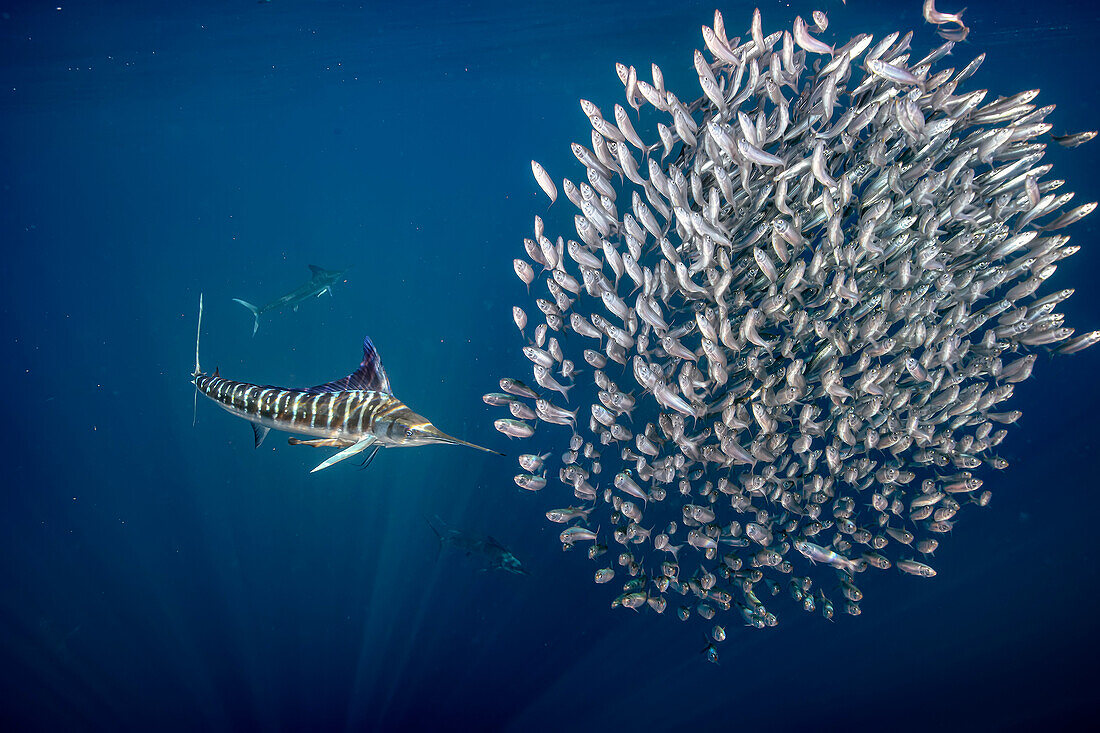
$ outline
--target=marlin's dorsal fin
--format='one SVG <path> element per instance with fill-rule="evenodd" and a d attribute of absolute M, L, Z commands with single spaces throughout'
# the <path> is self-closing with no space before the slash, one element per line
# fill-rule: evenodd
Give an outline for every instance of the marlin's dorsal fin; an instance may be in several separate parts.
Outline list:
<path fill-rule="evenodd" d="M 370 338 L 366 337 L 363 344 L 363 359 L 358 369 L 350 375 L 334 381 L 309 388 L 303 391 L 311 393 L 335 392 L 353 390 L 375 391 L 392 394 L 390 384 L 378 354 Z"/>
<path fill-rule="evenodd" d="M 320 267 L 312 264 L 308 266 L 311 271 L 312 276 L 317 277 L 327 275 L 328 271 Z"/>

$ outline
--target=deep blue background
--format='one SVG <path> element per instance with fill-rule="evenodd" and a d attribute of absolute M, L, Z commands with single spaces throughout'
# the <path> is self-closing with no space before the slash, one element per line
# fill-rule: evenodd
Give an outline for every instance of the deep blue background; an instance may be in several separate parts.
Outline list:
<path fill-rule="evenodd" d="M 68 2 L 0 7 L 0 211 L 4 479 L 0 517 L 0 726 L 27 729 L 351 729 L 465 724 L 514 730 L 846 728 L 852 730 L 1019 727 L 1066 722 L 1092 708 L 1097 692 L 1099 350 L 1041 362 L 1011 403 L 1025 414 L 1003 448 L 1011 469 L 986 479 L 995 499 L 986 511 L 967 511 L 935 557 L 936 579 L 867 572 L 862 617 L 826 622 L 780 602 L 781 624 L 764 632 L 740 628 L 731 616 L 719 668 L 700 657 L 704 624 L 608 608 L 615 588 L 591 584 L 592 565 L 578 553 L 564 554 L 543 511 L 565 502 L 515 488 L 513 461 L 448 446 L 383 452 L 365 473 L 347 464 L 310 476 L 321 453 L 273 439 L 256 451 L 248 427 L 206 402 L 192 428 L 191 352 L 198 292 L 206 292 L 203 364 L 235 379 L 291 385 L 325 382 L 353 369 L 364 333 L 375 339 L 398 396 L 449 432 L 511 451 L 479 398 L 502 374 L 524 368 L 509 309 L 525 297 L 510 268 L 534 214 L 547 208 L 529 173 L 535 156 L 559 179 L 579 172 L 567 143 L 589 136 L 578 96 L 609 109 L 622 93 L 612 64 L 659 62 L 672 89 L 693 98 L 691 55 L 715 6 L 708 2 L 462 3 Z M 968 2 L 972 36 L 945 65 L 990 52 L 975 82 L 995 95 L 1041 86 L 1058 132 L 1097 128 L 1096 44 L 1100 15 L 1091 3 Z M 920 51 L 939 41 L 920 18 L 920 2 L 819 3 L 830 15 L 829 41 L 913 27 Z M 1096 216 L 1070 230 L 1083 250 L 1062 265 L 1046 289 L 1077 287 L 1064 309 L 1080 333 L 1100 326 Z M 437 549 L 423 517 L 430 514 L 508 543 L 533 571 L 530 577 L 478 572 L 476 564 Z M 308 264 L 352 269 L 334 296 L 264 320 L 257 337 L 235 296 L 261 303 L 305 281 Z M 1100 199 L 1099 141 L 1048 155 L 1080 202 Z M 765 30 L 778 29 L 816 6 L 764 2 Z M 722 3 L 730 35 L 748 25 L 752 4 Z M 567 206 L 548 215 L 555 232 L 568 227 Z"/>

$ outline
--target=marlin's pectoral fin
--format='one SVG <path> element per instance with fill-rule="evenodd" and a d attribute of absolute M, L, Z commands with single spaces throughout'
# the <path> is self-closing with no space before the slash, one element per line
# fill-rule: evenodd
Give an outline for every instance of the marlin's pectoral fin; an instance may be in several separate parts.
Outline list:
<path fill-rule="evenodd" d="M 374 458 L 381 447 L 380 445 L 375 444 L 370 450 L 370 452 L 364 460 L 360 467 L 360 471 L 361 470 L 368 468 L 373 461 Z"/>
<path fill-rule="evenodd" d="M 353 456 L 361 452 L 372 445 L 378 438 L 373 435 L 369 435 L 354 444 L 337 453 L 326 460 L 313 469 L 311 473 L 321 470 L 341 461 Z"/>
<path fill-rule="evenodd" d="M 293 445 L 304 445 L 312 447 L 336 447 L 345 448 L 354 445 L 355 442 L 337 439 L 328 439 L 302 440 L 292 437 L 288 439 L 288 444 Z"/>
<path fill-rule="evenodd" d="M 258 448 L 267 436 L 271 429 L 271 428 L 257 424 L 253 422 L 254 423 L 250 423 L 254 431 L 255 447 Z"/>

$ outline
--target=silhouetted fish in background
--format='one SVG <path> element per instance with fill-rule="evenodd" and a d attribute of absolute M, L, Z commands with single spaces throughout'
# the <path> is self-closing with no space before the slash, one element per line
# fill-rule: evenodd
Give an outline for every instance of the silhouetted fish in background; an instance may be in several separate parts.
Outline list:
<path fill-rule="evenodd" d="M 393 396 L 389 381 L 378 354 L 369 338 L 364 339 L 362 360 L 358 369 L 346 377 L 313 387 L 296 389 L 257 385 L 225 379 L 217 371 L 212 375 L 203 374 L 199 365 L 198 332 L 196 342 L 196 360 L 192 381 L 198 391 L 215 401 L 225 410 L 252 423 L 257 448 L 272 428 L 292 433 L 316 436 L 311 440 L 290 439 L 289 444 L 319 447 L 339 447 L 343 449 L 313 469 L 314 472 L 371 448 L 388 447 L 404 447 L 434 444 L 462 445 L 493 453 L 497 452 L 445 434 Z M 202 300 L 200 296 L 199 329 L 201 333 Z"/>
<path fill-rule="evenodd" d="M 485 570 L 499 569 L 516 574 L 529 575 L 527 571 L 516 557 L 498 541 L 491 536 L 480 538 L 455 529 L 448 528 L 437 515 L 436 522 L 441 526 L 437 527 L 431 520 L 426 519 L 429 526 L 435 534 L 440 544 L 440 548 L 446 544 L 453 546 L 461 550 L 468 556 L 477 555 L 484 559 L 486 563 Z"/>
<path fill-rule="evenodd" d="M 309 265 L 312 275 L 311 280 L 298 288 L 262 306 L 258 307 L 244 300 L 234 298 L 233 300 L 247 308 L 252 314 L 254 318 L 253 336 L 258 331 L 259 318 L 262 314 L 289 306 L 296 311 L 299 304 L 327 293 L 332 295 L 332 286 L 347 270 L 331 271 L 313 265 Z"/>

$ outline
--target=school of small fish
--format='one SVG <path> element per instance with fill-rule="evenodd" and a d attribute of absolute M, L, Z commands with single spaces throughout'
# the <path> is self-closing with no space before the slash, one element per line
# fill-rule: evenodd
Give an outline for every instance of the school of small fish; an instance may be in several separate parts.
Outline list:
<path fill-rule="evenodd" d="M 1030 377 L 1039 352 L 1074 353 L 1100 341 L 1100 330 L 1075 336 L 1055 309 L 1073 290 L 1038 294 L 1061 260 L 1079 250 L 1062 231 L 1095 209 L 1095 202 L 1066 209 L 1072 197 L 1042 161 L 1052 107 L 1034 105 L 1038 89 L 990 101 L 985 90 L 963 91 L 985 54 L 959 68 L 933 69 L 956 45 L 949 40 L 922 58 L 911 60 L 911 33 L 856 37 L 834 48 L 817 37 L 828 27 L 823 12 L 766 36 L 757 9 L 747 39 L 728 38 L 721 14 L 702 32 L 707 52 L 693 52 L 703 96 L 684 102 L 666 87 L 656 64 L 647 82 L 633 66 L 616 65 L 627 98 L 607 116 L 590 100 L 580 104 L 591 124 L 591 146 L 572 143 L 585 178 L 559 187 L 574 207 L 576 239 L 551 235 L 540 217 L 513 269 L 534 297 L 534 309 L 513 308 L 536 385 L 508 377 L 484 401 L 510 411 L 494 425 L 509 438 L 535 438 L 543 449 L 520 456 L 519 488 L 554 494 L 547 520 L 560 524 L 563 548 L 585 547 L 600 584 L 626 576 L 611 605 L 706 620 L 734 610 L 736 622 L 760 628 L 777 624 L 772 597 L 787 596 L 807 612 L 860 614 L 860 573 L 891 568 L 926 579 L 936 575 L 929 559 L 966 507 L 988 505 L 980 467 L 1006 468 L 996 449 L 1021 414 L 1007 406 L 1016 384 Z M 536 181 L 553 203 L 560 189 L 541 164 L 531 162 Z M 726 630 L 719 624 L 709 630 L 707 658 L 714 662 Z M 962 23 L 925 3 L 930 22 Z M 1080 145 L 1095 132 L 1062 138 Z"/>

